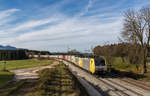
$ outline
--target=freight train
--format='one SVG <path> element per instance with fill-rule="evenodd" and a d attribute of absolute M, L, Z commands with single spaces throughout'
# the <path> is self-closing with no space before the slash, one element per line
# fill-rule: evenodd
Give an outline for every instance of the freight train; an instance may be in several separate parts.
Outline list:
<path fill-rule="evenodd" d="M 86 70 L 87 71 L 91 72 L 93 74 L 98 73 L 102 73 L 106 72 L 106 64 L 105 59 L 99 57 L 93 56 L 87 56 L 81 55 L 83 56 L 79 55 L 39 55 L 41 56 L 37 55 L 30 56 L 32 55 L 28 56 L 31 57 L 33 57 L 38 58 L 36 57 L 47 58 L 56 58 L 64 60 L 71 62 L 79 67 L 81 67 L 81 68 Z"/>

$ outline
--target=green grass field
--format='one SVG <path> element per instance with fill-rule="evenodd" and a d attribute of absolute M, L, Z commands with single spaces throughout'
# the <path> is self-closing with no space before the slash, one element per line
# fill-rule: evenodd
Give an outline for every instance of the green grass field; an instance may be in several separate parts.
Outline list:
<path fill-rule="evenodd" d="M 131 71 L 135 72 L 136 70 L 137 72 L 136 67 L 134 64 L 130 64 L 128 60 L 126 58 L 124 62 L 122 61 L 121 57 L 115 57 L 113 60 L 112 64 L 112 68 L 122 71 L 129 71 L 127 72 Z"/>
<path fill-rule="evenodd" d="M 42 60 L 32 59 L 29 59 L 25 60 L 18 60 L 6 61 L 6 70 L 13 70 L 18 69 L 29 68 L 39 66 L 47 65 L 52 63 L 52 61 L 48 60 Z M 14 75 L 10 72 L 6 72 L 0 71 L 0 87 L 1 87 L 5 85 L 11 80 L 12 80 L 13 76 Z M 0 61 L 0 70 L 4 69 L 3 68 L 3 61 Z"/>
<path fill-rule="evenodd" d="M 122 71 L 133 72 L 137 73 L 141 73 L 142 69 L 142 64 L 139 64 L 139 70 L 136 69 L 136 65 L 134 64 L 130 64 L 128 60 L 126 58 L 124 62 L 122 61 L 121 57 L 115 57 L 113 60 L 112 64 L 112 68 Z M 147 68 L 150 73 L 150 68 L 149 67 Z M 150 61 L 149 58 L 148 61 Z"/>
<path fill-rule="evenodd" d="M 6 61 L 6 70 L 13 70 L 27 68 L 39 66 L 51 64 L 53 62 L 49 60 L 42 60 L 32 59 L 28 59 L 26 60 L 16 60 Z M 0 61 L 0 67 L 2 71 L 3 65 L 3 61 Z"/>

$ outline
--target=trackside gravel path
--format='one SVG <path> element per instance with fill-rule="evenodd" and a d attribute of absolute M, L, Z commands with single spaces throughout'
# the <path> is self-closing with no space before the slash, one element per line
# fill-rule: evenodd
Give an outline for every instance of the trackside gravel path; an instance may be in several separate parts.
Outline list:
<path fill-rule="evenodd" d="M 39 78 L 38 74 L 36 72 L 43 69 L 48 68 L 52 68 L 54 66 L 59 64 L 58 60 L 57 62 L 56 60 L 54 63 L 46 66 L 42 66 L 30 68 L 22 69 L 14 70 L 10 71 L 13 72 L 15 75 L 14 81 L 18 81 L 26 79 L 35 79 Z"/>

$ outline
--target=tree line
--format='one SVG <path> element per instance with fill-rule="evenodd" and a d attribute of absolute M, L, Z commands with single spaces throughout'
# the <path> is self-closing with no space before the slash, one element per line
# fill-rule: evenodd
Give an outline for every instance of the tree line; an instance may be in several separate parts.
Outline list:
<path fill-rule="evenodd" d="M 26 49 L 27 55 L 31 54 L 32 55 L 50 55 L 53 54 L 48 51 L 44 51 L 34 50 L 30 50 Z"/>
<path fill-rule="evenodd" d="M 17 60 L 22 59 L 26 59 L 29 57 L 26 55 L 26 51 L 24 50 L 0 50 L 0 60 Z"/>
<path fill-rule="evenodd" d="M 22 49 L 18 50 L 0 50 L 0 60 L 15 60 L 28 59 L 28 55 L 31 55 L 29 54 L 34 55 L 40 55 L 38 54 L 43 55 L 48 55 L 52 54 L 48 51 L 44 51 L 32 50 L 25 49 Z"/>

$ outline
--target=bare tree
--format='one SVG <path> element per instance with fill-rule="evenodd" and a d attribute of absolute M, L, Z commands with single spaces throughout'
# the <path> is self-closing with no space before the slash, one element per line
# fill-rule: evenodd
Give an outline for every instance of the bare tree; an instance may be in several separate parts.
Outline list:
<path fill-rule="evenodd" d="M 124 22 L 123 31 L 121 32 L 122 36 L 124 39 L 125 40 L 134 44 L 137 44 L 141 46 L 139 46 L 142 50 L 142 58 L 141 58 L 143 65 L 143 73 L 146 73 L 147 71 L 146 62 L 148 55 L 148 50 L 150 39 L 150 8 L 148 7 L 144 7 L 142 8 L 138 11 L 133 11 L 135 10 L 130 9 L 125 12 L 124 19 L 125 17 Z"/>

